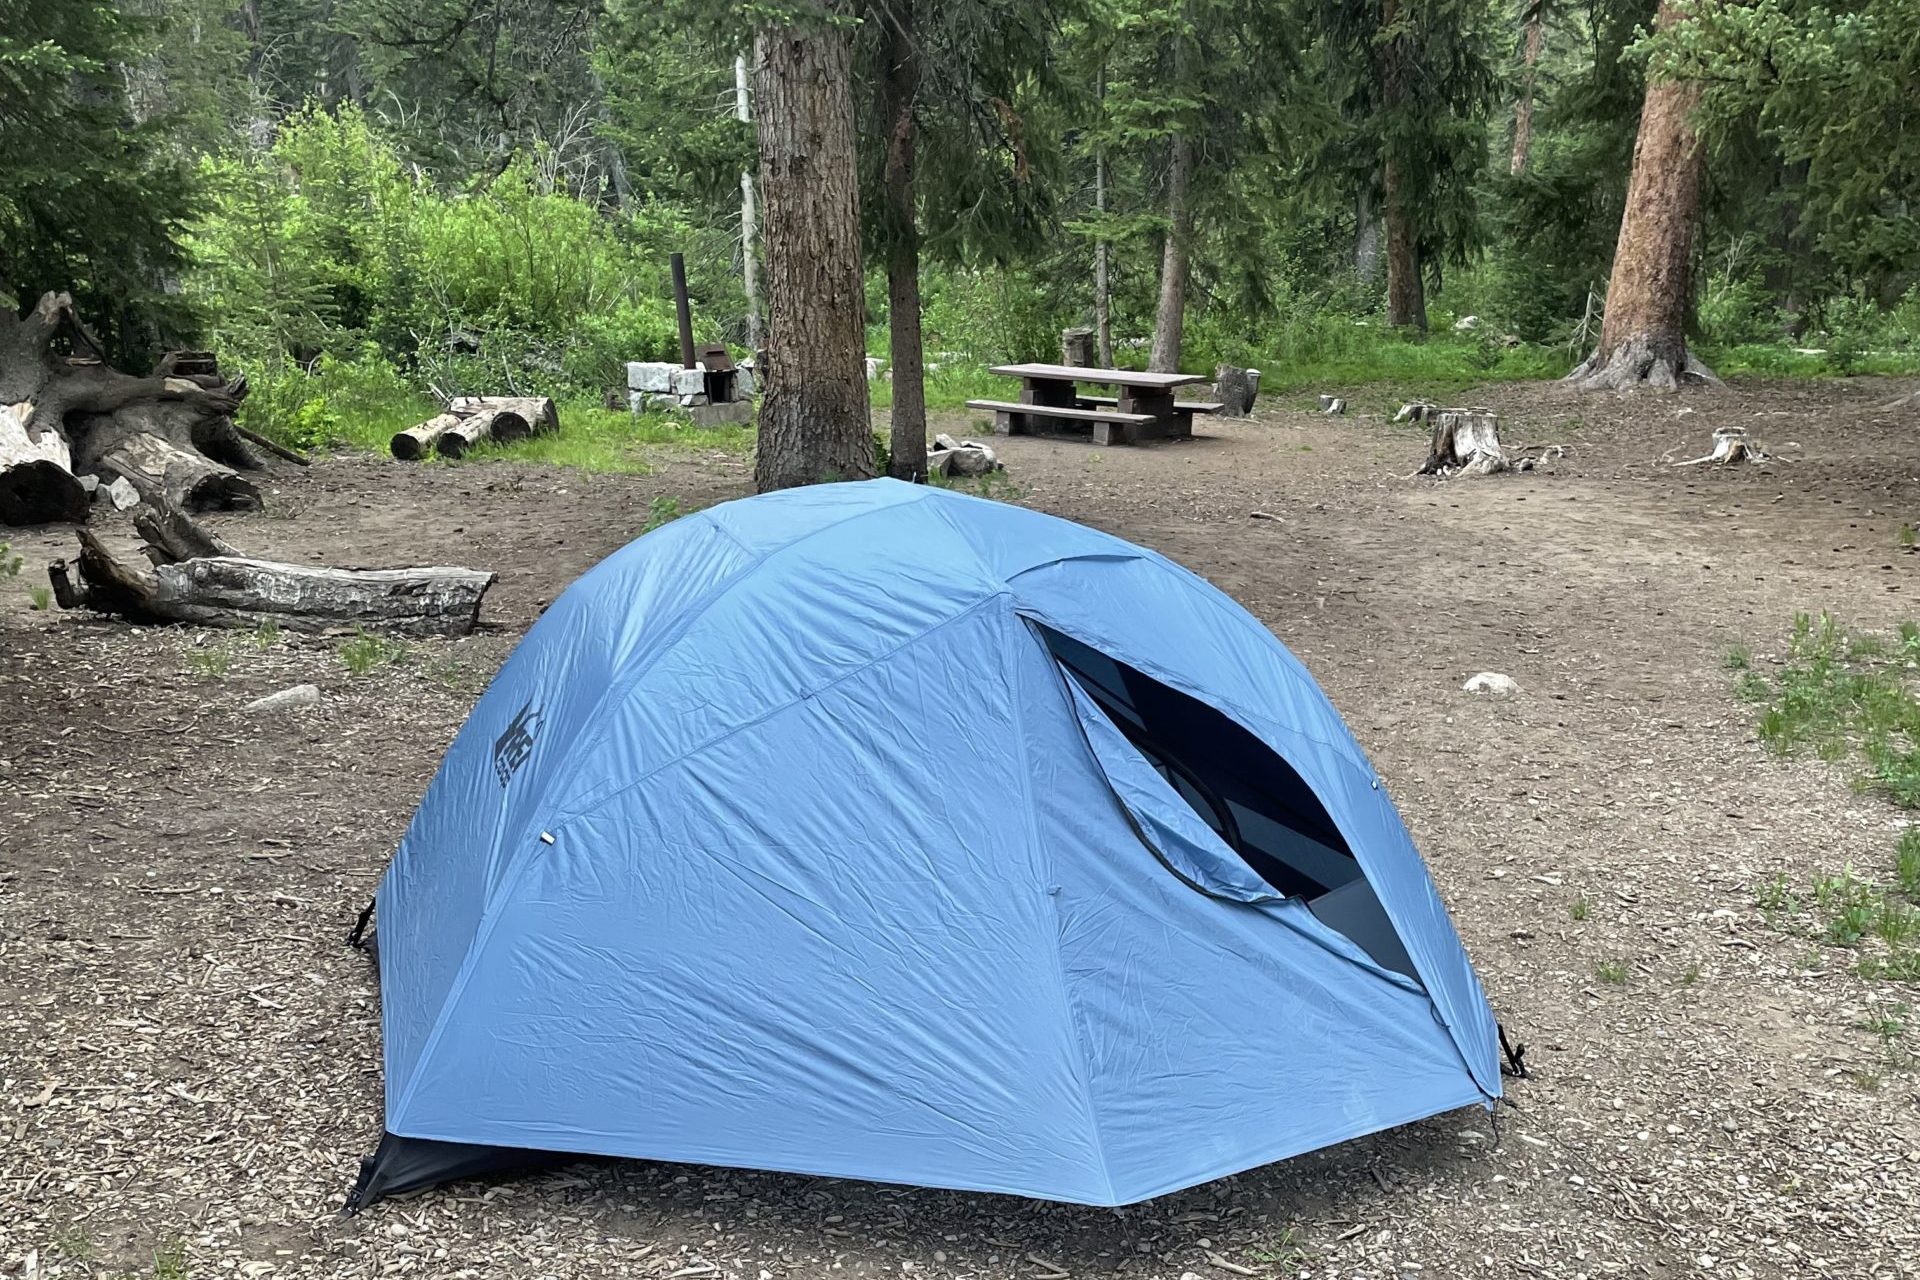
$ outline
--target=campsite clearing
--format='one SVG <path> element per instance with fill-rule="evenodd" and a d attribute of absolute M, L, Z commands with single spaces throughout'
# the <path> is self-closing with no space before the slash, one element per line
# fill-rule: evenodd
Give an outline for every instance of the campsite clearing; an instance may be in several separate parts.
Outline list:
<path fill-rule="evenodd" d="M 1920 1016 L 1920 988 L 1854 976 L 1849 951 L 1775 927 L 1763 896 L 1777 876 L 1799 892 L 1849 866 L 1886 878 L 1902 814 L 1849 786 L 1846 769 L 1765 751 L 1724 660 L 1740 644 L 1768 671 L 1800 609 L 1880 630 L 1920 614 L 1920 559 L 1900 539 L 1920 508 L 1920 435 L 1882 405 L 1892 384 L 1751 384 L 1673 397 L 1598 401 L 1546 386 L 1477 390 L 1515 441 L 1566 444 L 1570 453 L 1534 473 L 1413 479 L 1429 432 L 1385 422 L 1404 396 L 1353 388 L 1346 419 L 1267 402 L 1252 422 L 1207 421 L 1192 442 L 1113 450 L 1016 437 L 997 443 L 1012 480 L 997 492 L 1166 552 L 1240 599 L 1308 665 L 1372 757 L 1433 871 L 1497 1012 L 1529 1050 L 1536 1079 L 1511 1085 L 1498 1130 L 1466 1110 L 1120 1211 L 697 1167 L 596 1162 L 498 1184 L 457 1184 L 343 1220 L 336 1210 L 380 1127 L 381 1060 L 375 978 L 343 939 L 473 699 L 546 601 L 668 507 L 688 511 L 748 490 L 748 463 L 731 453 L 661 450 L 653 475 L 607 476 L 496 462 L 403 469 L 373 458 L 323 459 L 267 496 L 268 513 L 209 522 L 288 562 L 384 563 L 395 549 L 497 570 L 485 630 L 465 639 L 392 643 L 346 664 L 337 641 L 125 625 L 31 610 L 25 581 L 0 588 L 0 824 L 0 1272 L 81 1275 L 773 1276 L 1296 1276 L 1904 1276 L 1920 1253 Z M 1735 468 L 1669 468 L 1728 425 L 1755 429 L 1777 460 Z M 248 715 L 251 700 L 301 682 L 322 690 L 307 711 Z M 17 536 L 30 573 L 73 547 L 63 529 Z M 1511 674 L 1521 692 L 1492 699 L 1459 688 L 1483 669 Z"/>

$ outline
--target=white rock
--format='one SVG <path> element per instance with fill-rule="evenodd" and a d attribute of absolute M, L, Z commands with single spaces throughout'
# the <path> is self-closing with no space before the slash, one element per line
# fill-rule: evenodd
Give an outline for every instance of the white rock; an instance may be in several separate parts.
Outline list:
<path fill-rule="evenodd" d="M 1470 678 L 1462 687 L 1463 691 L 1475 693 L 1488 693 L 1497 696 L 1507 696 L 1520 692 L 1520 685 L 1510 677 L 1499 672 L 1483 671 Z"/>
<path fill-rule="evenodd" d="M 1453 327 L 1456 332 L 1470 332 L 1475 330 L 1480 326 L 1481 320 L 1476 316 L 1468 315 L 1459 318 Z"/>
<path fill-rule="evenodd" d="M 321 699 L 320 689 L 312 684 L 299 684 L 260 698 L 248 704 L 244 709 L 250 713 L 260 713 L 304 709 L 318 704 Z"/>
<path fill-rule="evenodd" d="M 109 503 L 115 510 L 124 511 L 138 505 L 141 500 L 138 492 L 124 476 L 116 478 L 110 485 L 95 490 L 95 500 Z"/>
<path fill-rule="evenodd" d="M 672 373 L 670 390 L 675 394 L 682 397 L 693 395 L 705 395 L 706 391 L 705 373 L 698 369 L 675 368 Z"/>
<path fill-rule="evenodd" d="M 879 358 L 868 356 L 865 360 L 865 375 L 868 382 L 877 380 L 883 362 Z"/>
<path fill-rule="evenodd" d="M 736 398 L 750 398 L 757 393 L 758 386 L 753 366 L 743 365 L 735 371 L 734 390 Z"/>
<path fill-rule="evenodd" d="M 628 362 L 627 367 L 628 385 L 631 390 L 665 393 L 673 390 L 673 376 L 682 371 L 679 365 L 666 362 Z"/>

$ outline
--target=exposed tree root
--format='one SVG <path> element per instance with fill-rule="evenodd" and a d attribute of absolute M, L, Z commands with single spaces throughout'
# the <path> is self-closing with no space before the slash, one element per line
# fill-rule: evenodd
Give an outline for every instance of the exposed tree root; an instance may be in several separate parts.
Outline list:
<path fill-rule="evenodd" d="M 1619 344 L 1605 360 L 1598 349 L 1565 377 L 1584 391 L 1625 391 L 1643 388 L 1666 392 L 1674 391 L 1685 385 L 1721 385 L 1721 379 L 1682 346 L 1676 352 L 1659 349 L 1672 344 L 1658 343 L 1643 335 Z"/>

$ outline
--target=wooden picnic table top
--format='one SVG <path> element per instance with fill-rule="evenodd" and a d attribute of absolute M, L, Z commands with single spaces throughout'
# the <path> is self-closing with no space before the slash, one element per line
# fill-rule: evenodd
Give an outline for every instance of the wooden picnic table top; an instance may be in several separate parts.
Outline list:
<path fill-rule="evenodd" d="M 1207 376 L 1172 373 L 1158 373 L 1040 363 L 1025 363 L 992 367 L 990 371 L 997 375 L 1020 378 L 1029 381 L 1079 381 L 1170 391 L 1174 388 L 1210 382 Z"/>

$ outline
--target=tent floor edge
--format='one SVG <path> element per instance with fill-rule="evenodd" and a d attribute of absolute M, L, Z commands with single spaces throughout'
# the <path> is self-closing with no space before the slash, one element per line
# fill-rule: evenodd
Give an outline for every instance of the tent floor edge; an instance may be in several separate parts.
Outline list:
<path fill-rule="evenodd" d="M 446 1182 L 503 1173 L 520 1173 L 583 1159 L 576 1154 L 405 1137 L 387 1131 L 373 1155 L 362 1159 L 356 1181 L 342 1209 L 351 1216 L 391 1196 L 402 1195 Z"/>

